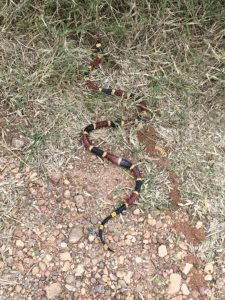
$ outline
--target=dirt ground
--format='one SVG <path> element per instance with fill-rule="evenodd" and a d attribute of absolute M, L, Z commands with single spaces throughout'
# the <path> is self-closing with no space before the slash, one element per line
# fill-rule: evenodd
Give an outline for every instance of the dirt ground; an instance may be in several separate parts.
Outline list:
<path fill-rule="evenodd" d="M 99 223 L 111 212 L 118 198 L 122 200 L 133 189 L 134 179 L 118 167 L 108 163 L 84 150 L 83 145 L 75 161 L 66 161 L 63 173 L 48 172 L 48 180 L 41 180 L 36 171 L 27 166 L 24 171 L 20 171 L 21 159 L 8 142 L 2 149 L 1 174 L 1 185 L 11 189 L 11 198 L 17 194 L 18 201 L 15 218 L 11 217 L 2 219 L 10 230 L 1 241 L 1 255 L 2 259 L 0 263 L 1 281 L 0 299 L 81 299 L 162 299 L 184 300 L 189 299 L 222 299 L 225 282 L 225 258 L 218 263 L 208 263 L 204 252 L 200 250 L 193 251 L 193 246 L 199 246 L 205 238 L 204 222 L 200 221 L 194 224 L 180 196 L 179 189 L 182 183 L 178 175 L 171 171 L 169 173 L 169 199 L 172 205 L 172 210 L 153 211 L 149 213 L 144 212 L 140 203 L 108 223 L 104 231 L 105 240 L 116 252 L 105 251 L 97 236 Z M 139 129 L 137 135 L 140 145 L 145 145 L 146 160 L 154 161 L 162 170 L 171 166 L 166 154 L 171 150 L 165 141 L 163 149 L 156 145 L 157 139 L 153 125 Z M 4 139 L 11 142 L 13 134 L 8 132 Z M 4 239 L 9 241 L 5 247 Z M 4 119 L 1 120 L 4 128 Z"/>
<path fill-rule="evenodd" d="M 225 117 L 224 84 L 225 80 L 224 53 L 225 46 L 224 31 L 225 10 L 222 1 L 214 0 L 193 1 L 135 0 L 63 0 L 25 1 L 12 0 L 0 2 L 0 262 L 0 300 L 197 300 L 225 300 Z M 134 189 L 135 181 L 131 173 L 87 151 L 81 141 L 82 132 L 87 125 L 104 120 L 132 120 L 138 117 L 140 106 L 134 99 L 138 95 L 146 104 L 146 112 L 141 122 L 114 128 L 104 128 L 91 132 L 90 139 L 96 147 L 131 161 L 140 171 L 143 177 L 143 185 L 137 200 L 133 206 L 108 222 L 102 231 L 105 240 L 114 253 L 105 250 L 98 236 L 98 230 L 102 220 L 115 210 Z M 103 50 L 101 62 L 90 74 L 90 79 L 98 88 L 90 89 L 84 79 L 89 71 L 88 64 L 96 59 L 99 41 Z M 120 90 L 125 92 L 120 98 L 112 94 L 106 96 L 100 88 Z M 130 93 L 137 95 L 130 98 Z"/>

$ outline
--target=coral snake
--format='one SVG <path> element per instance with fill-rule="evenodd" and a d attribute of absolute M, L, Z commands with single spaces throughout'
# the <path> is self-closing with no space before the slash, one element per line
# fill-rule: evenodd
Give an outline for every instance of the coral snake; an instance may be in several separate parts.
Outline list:
<path fill-rule="evenodd" d="M 110 219 L 115 217 L 132 205 L 137 199 L 141 189 L 143 183 L 141 174 L 137 167 L 127 160 L 118 156 L 113 153 L 106 152 L 98 148 L 93 146 L 91 140 L 89 139 L 89 135 L 91 131 L 97 129 L 106 127 L 110 127 L 114 128 L 119 125 L 123 126 L 129 124 L 133 124 L 137 123 L 142 120 L 142 116 L 140 116 L 133 121 L 129 120 L 120 121 L 122 120 L 111 121 L 107 120 L 94 123 L 87 126 L 85 128 L 82 135 L 82 141 L 85 147 L 98 156 L 105 158 L 110 161 L 114 164 L 130 170 L 135 178 L 136 182 L 135 188 L 134 190 L 127 199 L 123 200 L 123 204 L 103 220 L 99 228 L 99 237 L 105 248 L 113 252 L 105 242 L 102 235 L 104 226 Z M 89 76 L 89 72 L 99 65 L 101 61 L 101 54 L 103 53 L 101 43 L 97 40 L 96 46 L 98 54 L 95 60 L 89 64 L 85 64 L 86 69 L 84 72 L 84 78 L 87 84 L 88 88 L 102 92 L 108 95 L 114 95 L 123 97 L 126 96 L 129 98 L 134 98 L 139 107 L 141 114 L 146 114 L 146 101 L 141 101 L 139 96 L 135 98 L 135 94 L 131 93 L 127 93 L 121 90 L 115 90 L 111 89 L 99 88 L 91 82 Z"/>

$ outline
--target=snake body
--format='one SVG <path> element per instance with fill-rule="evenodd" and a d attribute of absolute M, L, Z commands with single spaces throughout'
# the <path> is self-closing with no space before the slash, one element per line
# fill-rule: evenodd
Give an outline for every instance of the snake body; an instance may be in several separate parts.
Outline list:
<path fill-rule="evenodd" d="M 141 174 L 137 167 L 127 160 L 118 156 L 113 153 L 106 152 L 94 146 L 89 138 L 89 134 L 94 130 L 101 128 L 108 127 L 114 128 L 119 125 L 124 126 L 128 124 L 132 124 L 137 123 L 143 119 L 141 115 L 134 120 L 124 120 L 108 121 L 110 120 L 100 121 L 86 126 L 83 132 L 82 137 L 82 141 L 85 147 L 97 156 L 102 157 L 110 161 L 114 164 L 122 167 L 131 171 L 136 181 L 135 189 L 128 198 L 123 201 L 123 204 L 102 221 L 99 228 L 99 237 L 105 248 L 113 252 L 105 242 L 103 238 L 103 229 L 105 225 L 110 219 L 115 217 L 132 205 L 137 199 L 141 189 L 143 183 Z M 112 95 L 121 96 L 127 95 L 127 97 L 134 98 L 136 94 L 130 93 L 126 93 L 121 90 L 115 90 L 111 89 L 99 88 L 90 81 L 89 75 L 89 71 L 93 70 L 97 66 L 100 64 L 102 51 L 101 43 L 97 41 L 96 46 L 98 53 L 96 59 L 88 65 L 85 65 L 88 67 L 88 71 L 84 72 L 85 77 L 84 78 L 87 83 L 88 88 L 100 91 L 107 95 Z M 146 114 L 146 101 L 141 101 L 139 96 L 135 98 L 135 100 L 139 107 L 141 114 Z"/>

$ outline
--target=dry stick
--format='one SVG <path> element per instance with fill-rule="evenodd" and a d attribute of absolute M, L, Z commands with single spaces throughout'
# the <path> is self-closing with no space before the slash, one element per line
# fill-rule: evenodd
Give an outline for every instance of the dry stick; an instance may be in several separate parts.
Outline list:
<path fill-rule="evenodd" d="M 22 159 L 17 155 L 10 149 L 1 142 L 0 142 L 3 147 L 9 151 L 22 162 L 27 166 L 29 167 L 29 165 Z"/>
<path fill-rule="evenodd" d="M 0 284 L 3 285 L 14 285 L 18 284 L 18 282 L 6 280 L 7 279 L 0 278 Z"/>

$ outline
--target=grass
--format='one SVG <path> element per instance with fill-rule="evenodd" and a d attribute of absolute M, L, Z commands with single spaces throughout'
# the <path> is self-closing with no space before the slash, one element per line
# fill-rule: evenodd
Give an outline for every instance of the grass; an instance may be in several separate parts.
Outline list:
<path fill-rule="evenodd" d="M 225 147 L 224 132 L 224 84 L 225 80 L 224 67 L 224 34 L 225 10 L 224 1 L 213 0 L 191 1 L 180 0 L 174 1 L 137 1 L 97 0 L 59 1 L 53 0 L 31 1 L 2 1 L 0 5 L 0 52 L 1 114 L 5 116 L 10 130 L 19 130 L 26 138 L 27 144 L 22 154 L 23 162 L 37 169 L 45 177 L 49 169 L 62 170 L 66 159 L 76 157 L 83 149 L 80 143 L 80 134 L 85 125 L 98 120 L 136 117 L 137 109 L 132 101 L 111 96 L 106 97 L 98 92 L 89 90 L 85 87 L 81 67 L 83 63 L 91 61 L 96 55 L 94 44 L 100 38 L 104 49 L 103 62 L 101 66 L 92 72 L 91 78 L 96 84 L 107 88 L 112 87 L 140 94 L 148 103 L 149 113 L 144 124 L 153 124 L 159 138 L 168 142 L 173 148 L 168 155 L 171 162 L 171 170 L 179 174 L 183 181 L 181 194 L 185 201 L 192 203 L 189 207 L 194 220 L 207 218 L 208 222 L 207 228 L 209 236 L 214 237 L 203 246 L 205 252 L 215 257 L 224 254 L 225 209 L 224 202 L 224 151 Z M 169 209 L 168 192 L 164 187 L 168 182 L 168 171 L 160 170 L 156 164 L 147 162 L 144 151 L 137 141 L 136 125 L 125 129 L 107 130 L 104 136 L 108 149 L 131 156 L 144 174 L 145 181 L 144 188 L 139 201 L 144 210 Z M 7 230 L 7 224 L 4 217 L 7 211 L 7 205 L 16 205 L 6 201 L 1 211 L 2 219 L 1 231 Z M 92 135 L 93 141 L 99 143 L 99 131 Z M 1 149 L 1 165 L 5 164 L 6 160 Z M 153 110 L 160 108 L 161 116 L 154 115 Z M 191 123 L 195 124 L 192 130 L 187 126 Z"/>

